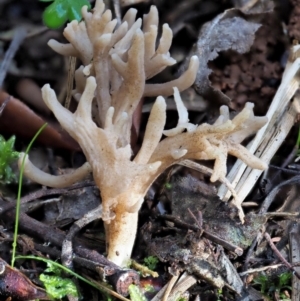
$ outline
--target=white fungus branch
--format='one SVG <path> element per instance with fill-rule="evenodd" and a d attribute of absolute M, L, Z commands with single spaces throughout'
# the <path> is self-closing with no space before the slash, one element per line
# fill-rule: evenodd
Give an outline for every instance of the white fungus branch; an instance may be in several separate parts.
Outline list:
<path fill-rule="evenodd" d="M 157 46 L 159 24 L 157 7 L 152 6 L 149 13 L 141 19 L 136 20 L 136 10 L 130 9 L 119 26 L 109 10 L 105 10 L 103 0 L 97 0 L 94 10 L 90 12 L 83 8 L 83 21 L 79 23 L 74 21 L 67 25 L 64 34 L 69 43 L 65 45 L 52 41 L 48 43 L 54 50 L 64 55 L 78 56 L 83 65 L 75 73 L 76 87 L 73 93 L 79 102 L 76 112 L 72 113 L 59 104 L 54 91 L 46 84 L 42 90 L 43 98 L 46 104 L 52 111 L 62 126 L 80 145 L 88 161 L 84 168 L 83 175 L 91 169 L 95 181 L 100 190 L 102 202 L 102 218 L 105 224 L 108 253 L 108 259 L 124 267 L 130 259 L 137 229 L 138 212 L 143 202 L 144 197 L 151 184 L 166 168 L 185 159 L 215 160 L 211 181 L 223 180 L 227 172 L 226 163 L 228 154 L 236 156 L 253 168 L 263 169 L 267 166 L 240 144 L 244 139 L 253 134 L 267 122 L 266 117 L 254 117 L 252 104 L 246 104 L 245 108 L 234 118 L 230 120 L 228 107 L 221 107 L 220 116 L 214 124 L 195 125 L 189 122 L 187 110 L 178 92 L 187 89 L 194 83 L 199 64 L 198 57 L 192 56 L 188 68 L 178 79 L 162 84 L 147 84 L 145 80 L 152 77 L 176 62 L 168 53 L 172 42 L 172 31 L 167 24 L 163 25 L 162 35 Z M 158 96 L 152 108 L 140 150 L 134 158 L 130 143 L 133 115 L 143 96 Z M 166 116 L 166 104 L 163 96 L 170 96 L 173 92 L 179 116 L 178 125 L 173 129 L 164 131 Z M 26 161 L 26 176 L 45 185 L 57 187 L 54 181 L 42 176 Z M 244 219 L 241 211 L 240 218 Z"/>

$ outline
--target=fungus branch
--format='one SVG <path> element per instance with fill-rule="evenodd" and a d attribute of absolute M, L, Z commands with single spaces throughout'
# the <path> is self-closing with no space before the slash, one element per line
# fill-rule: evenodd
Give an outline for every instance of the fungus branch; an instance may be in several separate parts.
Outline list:
<path fill-rule="evenodd" d="M 143 29 L 141 19 L 135 20 L 136 10 L 131 9 L 126 13 L 120 26 L 116 27 L 117 21 L 112 19 L 111 11 L 105 10 L 103 0 L 97 0 L 92 14 L 83 8 L 84 22 L 71 21 L 63 33 L 71 44 L 64 45 L 54 41 L 48 42 L 52 48 L 63 55 L 77 56 L 84 64 L 75 72 L 76 88 L 74 95 L 79 101 L 76 113 L 71 113 L 58 102 L 54 91 L 47 84 L 43 87 L 42 92 L 45 103 L 52 111 L 62 126 L 80 145 L 85 155 L 101 193 L 102 203 L 102 215 L 106 228 L 108 251 L 108 258 L 119 265 L 125 266 L 131 255 L 136 233 L 138 213 L 146 193 L 153 181 L 169 166 L 184 159 L 215 160 L 214 171 L 210 180 L 215 181 L 226 176 L 226 162 L 228 154 L 236 156 L 253 168 L 264 169 L 266 165 L 250 153 L 240 144 L 245 138 L 254 133 L 267 122 L 266 117 L 255 117 L 253 113 L 253 104 L 248 103 L 236 117 L 230 121 L 228 107 L 221 107 L 220 116 L 213 125 L 203 124 L 199 126 L 189 123 L 187 111 L 178 92 L 186 89 L 193 84 L 199 66 L 198 57 L 192 57 L 188 69 L 179 78 L 165 84 L 148 84 L 144 82 L 175 62 L 169 52 L 172 40 L 172 32 L 167 24 L 163 25 L 162 35 L 156 48 L 158 32 L 158 13 L 156 7 L 152 6 L 150 12 L 143 17 Z M 130 141 L 130 134 L 133 114 L 141 98 L 145 96 L 158 96 L 151 110 L 142 145 L 137 155 L 133 159 Z M 173 129 L 164 131 L 166 116 L 166 107 L 165 98 L 157 95 L 169 96 L 173 91 L 179 115 L 178 125 Z M 240 217 L 243 221 L 243 214 L 240 208 Z"/>

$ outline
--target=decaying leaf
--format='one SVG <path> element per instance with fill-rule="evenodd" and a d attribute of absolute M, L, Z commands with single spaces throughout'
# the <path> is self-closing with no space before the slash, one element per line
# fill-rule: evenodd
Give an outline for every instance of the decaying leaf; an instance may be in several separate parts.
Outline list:
<path fill-rule="evenodd" d="M 4 91 L 0 90 L 0 106 L 10 97 L 2 112 L 0 119 L 0 133 L 6 133 L 10 135 L 16 135 L 23 138 L 27 139 L 31 139 L 36 133 L 47 121 L 44 120 L 22 102 L 16 98 L 10 96 Z M 65 132 L 61 130 L 60 132 L 50 125 L 48 125 L 37 139 L 42 144 L 55 148 L 62 148 L 74 150 L 80 150 L 78 144 Z"/>
<path fill-rule="evenodd" d="M 261 25 L 254 22 L 254 18 L 251 16 L 244 16 L 239 9 L 229 9 L 215 18 L 210 22 L 203 26 L 198 38 L 198 41 L 194 47 L 193 55 L 197 55 L 199 59 L 200 65 L 195 83 L 195 88 L 199 94 L 209 99 L 213 99 L 216 101 L 229 104 L 230 99 L 220 91 L 213 88 L 210 83 L 209 76 L 212 71 L 208 66 L 209 61 L 213 61 L 217 57 L 219 52 L 229 50 L 233 50 L 239 53 L 245 53 L 249 50 L 254 40 L 255 33 Z"/>
<path fill-rule="evenodd" d="M 225 254 L 222 247 L 218 245 L 212 245 L 211 241 L 204 235 L 208 232 L 233 245 L 244 248 L 250 245 L 255 237 L 259 228 L 265 223 L 266 219 L 262 216 L 251 214 L 247 214 L 244 225 L 235 217 L 236 209 L 221 201 L 212 187 L 207 185 L 206 189 L 203 189 L 203 183 L 190 176 L 182 177 L 175 176 L 170 179 L 169 184 L 170 190 L 166 189 L 165 194 L 171 202 L 172 212 L 173 217 L 178 221 L 191 226 L 188 231 L 184 226 L 182 229 L 175 223 L 173 228 L 170 223 L 165 235 L 162 235 L 164 231 L 159 223 L 155 222 L 146 224 L 142 230 L 144 240 L 146 243 L 149 254 L 157 256 L 161 261 L 169 263 L 173 270 L 182 271 L 186 271 L 190 274 L 218 288 L 222 288 L 225 285 L 240 295 L 243 289 L 243 283 L 235 268 Z M 193 226 L 198 226 L 199 231 L 191 230 Z M 201 223 L 204 234 L 200 231 Z M 174 230 L 176 235 L 171 235 Z"/>
<path fill-rule="evenodd" d="M 49 225 L 49 224 L 54 225 L 57 227 L 63 227 L 73 221 L 82 218 L 84 214 L 85 214 L 95 208 L 99 205 L 99 192 L 93 187 L 84 187 L 84 188 L 76 190 L 67 194 L 61 195 L 61 202 L 49 203 L 44 205 L 44 209 L 45 215 L 44 222 Z"/>
<path fill-rule="evenodd" d="M 206 194 L 201 193 L 195 184 L 195 180 L 191 177 L 183 178 L 171 178 L 171 183 L 172 189 L 168 192 L 166 190 L 167 196 L 171 201 L 172 214 L 188 224 L 196 225 L 195 220 L 189 213 L 190 210 L 196 217 L 199 211 L 201 212 L 203 220 L 203 228 L 213 234 L 243 249 L 251 245 L 252 241 L 256 237 L 257 232 L 266 221 L 266 217 L 252 213 L 247 214 L 245 218 L 245 223 L 241 224 L 239 220 L 236 216 L 237 211 L 236 208 L 227 203 L 221 201 L 216 193 Z M 187 182 L 191 183 L 189 187 L 187 186 Z"/>

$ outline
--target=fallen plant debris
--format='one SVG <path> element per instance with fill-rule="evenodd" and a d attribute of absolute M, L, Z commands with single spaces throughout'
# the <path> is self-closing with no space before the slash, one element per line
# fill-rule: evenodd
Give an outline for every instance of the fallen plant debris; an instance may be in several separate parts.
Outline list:
<path fill-rule="evenodd" d="M 212 71 L 208 66 L 209 61 L 212 61 L 217 58 L 219 52 L 231 49 L 239 53 L 244 53 L 248 51 L 253 43 L 255 34 L 261 25 L 252 21 L 250 17 L 242 17 L 239 9 L 231 9 L 218 16 L 210 22 L 204 25 L 201 30 L 198 39 L 198 41 L 193 52 L 199 59 L 201 68 L 198 69 L 197 75 L 194 86 L 197 92 L 207 98 L 212 99 L 219 103 L 227 104 L 230 102 L 230 98 L 225 95 L 218 89 L 216 89 L 210 84 L 209 77 Z"/>
<path fill-rule="evenodd" d="M 17 135 L 24 138 L 31 139 L 38 130 L 46 121 L 43 119 L 27 106 L 19 100 L 11 96 L 4 91 L 0 90 L 0 105 L 4 105 L 1 113 L 0 124 L 1 134 Z M 56 148 L 64 148 L 72 150 L 80 150 L 76 142 L 64 132 L 60 129 L 56 130 L 53 126 L 49 125 L 37 140 L 44 144 Z M 26 128 L 25 129 L 24 124 L 27 124 Z"/>
<path fill-rule="evenodd" d="M 50 300 L 45 290 L 33 284 L 24 274 L 17 270 L 9 266 L 5 261 L 0 258 L 0 292 L 1 300 L 12 300 L 25 301 L 35 299 L 46 300 Z"/>
<path fill-rule="evenodd" d="M 282 29 L 278 20 L 278 15 L 271 11 L 261 22 L 261 25 L 255 34 L 254 40 L 248 52 L 243 54 L 238 54 L 231 47 L 229 51 L 223 52 L 219 58 L 210 64 L 213 71 L 210 77 L 213 88 L 223 92 L 227 97 L 231 99 L 231 107 L 235 110 L 240 110 L 246 102 L 250 101 L 255 103 L 255 112 L 260 115 L 265 115 L 266 103 L 270 103 L 275 94 L 282 75 L 282 61 L 274 59 L 279 55 L 278 50 L 283 48 L 286 40 L 281 36 Z M 269 35 L 270 29 L 275 34 Z"/>
<path fill-rule="evenodd" d="M 82 277 L 76 285 L 84 300 L 125 300 L 130 291 L 130 300 L 176 301 L 191 300 L 220 301 L 299 300 L 299 232 L 298 163 L 294 162 L 299 137 L 298 125 L 294 125 L 299 111 L 299 6 L 297 1 L 244 0 L 222 1 L 196 0 L 171 2 L 166 0 L 124 1 L 91 1 L 91 9 L 79 9 L 85 1 L 60 0 L 52 1 L 25 0 L 0 1 L 0 11 L 4 13 L 0 21 L 0 76 L 3 86 L 0 95 L 0 134 L 7 142 L 11 135 L 16 135 L 15 148 L 20 153 L 26 148 L 28 141 L 46 120 L 50 124 L 30 154 L 30 161 L 26 157 L 26 173 L 32 180 L 21 182 L 24 195 L 21 201 L 17 252 L 60 260 Z M 1 182 L 0 187 L 0 256 L 9 263 L 16 202 L 16 186 Z M 45 292 L 26 281 L 26 275 L 41 287 L 39 279 L 45 265 L 31 259 L 15 262 L 19 270 L 5 267 L 12 275 L 25 281 L 29 291 Z M 1 286 L 5 300 L 31 300 L 31 295 L 9 285 Z M 43 11 L 48 25 L 57 27 L 70 17 L 70 10 L 77 21 L 70 22 L 64 31 L 47 29 L 42 25 Z M 13 52 L 9 49 L 20 27 L 25 33 L 18 42 Z M 135 224 L 130 234 L 130 247 L 125 247 L 129 238 L 121 231 Z M 49 283 L 61 285 L 60 278 L 52 278 Z M 55 54 L 46 44 L 50 38 L 50 47 L 65 57 Z M 59 16 L 59 4 L 65 9 L 63 15 Z M 4 158 L 0 148 L 0 164 Z M 103 284 L 101 293 L 97 282 Z M 127 267 L 130 258 L 133 265 Z"/>

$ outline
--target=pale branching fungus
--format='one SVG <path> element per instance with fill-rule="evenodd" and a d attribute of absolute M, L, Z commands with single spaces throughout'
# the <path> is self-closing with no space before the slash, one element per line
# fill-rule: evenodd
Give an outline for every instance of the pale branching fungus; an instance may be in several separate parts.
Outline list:
<path fill-rule="evenodd" d="M 254 133 L 267 122 L 266 117 L 255 117 L 253 113 L 253 105 L 249 103 L 234 119 L 230 120 L 227 106 L 221 107 L 221 115 L 213 125 L 203 124 L 199 126 L 189 123 L 188 113 L 180 97 L 179 91 L 183 91 L 193 84 L 199 65 L 197 56 L 192 57 L 188 68 L 180 77 L 170 82 L 161 84 L 149 84 L 145 81 L 157 74 L 167 67 L 177 63 L 169 54 L 173 33 L 167 24 L 163 25 L 161 37 L 157 46 L 158 26 L 158 12 L 156 7 L 152 6 L 150 12 L 141 19 L 136 19 L 136 9 L 129 9 L 119 27 L 110 10 L 105 10 L 103 0 L 97 0 L 96 5 L 92 12 L 88 12 L 86 7 L 83 8 L 83 22 L 72 21 L 64 30 L 64 35 L 70 43 L 65 45 L 52 40 L 48 44 L 60 54 L 79 58 L 83 64 L 75 73 L 76 86 L 73 95 L 79 102 L 75 114 L 71 113 L 58 102 L 55 92 L 47 84 L 42 88 L 43 100 L 52 111 L 63 128 L 80 144 L 92 171 L 94 179 L 100 190 L 102 201 L 102 217 L 106 227 L 108 259 L 124 267 L 130 258 L 137 230 L 138 213 L 146 193 L 153 181 L 169 166 L 183 159 L 215 160 L 214 171 L 210 180 L 215 181 L 226 175 L 226 162 L 228 154 L 236 156 L 253 168 L 264 169 L 266 165 L 249 152 L 239 143 Z M 143 96 L 158 96 L 151 111 L 141 148 L 134 158 L 130 141 L 133 114 L 138 104 Z M 166 104 L 163 96 L 170 96 L 173 92 L 179 115 L 178 125 L 173 129 L 164 131 L 166 116 Z M 48 186 L 55 186 L 52 178 Z M 28 167 L 26 174 L 32 178 Z M 88 168 L 84 167 L 83 176 Z M 48 182 L 43 178 L 44 186 Z"/>

